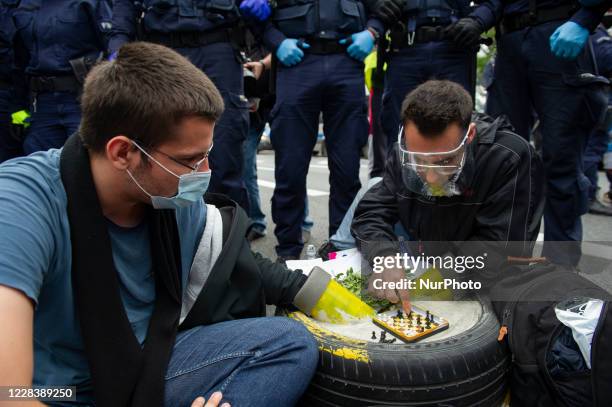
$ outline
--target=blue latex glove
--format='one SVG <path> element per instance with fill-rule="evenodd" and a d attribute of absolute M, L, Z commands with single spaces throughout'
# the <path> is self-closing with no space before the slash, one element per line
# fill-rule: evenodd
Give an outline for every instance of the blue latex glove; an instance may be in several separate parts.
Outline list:
<path fill-rule="evenodd" d="M 352 43 L 347 49 L 348 54 L 353 58 L 362 61 L 370 54 L 374 46 L 374 37 L 369 30 L 365 30 L 351 35 L 351 39 Z M 348 39 L 343 39 L 338 42 L 341 44 L 346 44 Z"/>
<path fill-rule="evenodd" d="M 307 49 L 311 46 L 305 42 L 301 42 L 296 39 L 284 39 L 281 43 L 276 52 L 276 55 L 279 61 L 284 65 L 289 67 L 296 65 L 301 62 L 304 56 L 304 52 L 299 48 Z"/>
<path fill-rule="evenodd" d="M 271 9 L 269 5 L 267 0 L 244 0 L 240 6 L 240 10 L 243 16 L 248 17 L 254 18 L 259 21 L 265 21 L 271 14 Z"/>
<path fill-rule="evenodd" d="M 585 28 L 574 22 L 568 21 L 556 29 L 550 38 L 550 46 L 552 52 L 556 57 L 573 60 L 578 56 L 582 50 L 589 36 L 589 31 Z"/>

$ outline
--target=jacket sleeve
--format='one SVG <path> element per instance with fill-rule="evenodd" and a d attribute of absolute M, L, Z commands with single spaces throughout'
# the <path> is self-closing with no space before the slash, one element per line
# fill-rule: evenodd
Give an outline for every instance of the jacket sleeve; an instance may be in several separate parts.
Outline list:
<path fill-rule="evenodd" d="M 385 33 L 386 28 L 390 28 L 392 27 L 387 27 L 378 14 L 377 14 L 379 6 L 377 4 L 377 0 L 361 0 L 366 9 L 366 14 L 368 18 L 367 25 L 368 28 L 374 28 L 382 37 Z"/>
<path fill-rule="evenodd" d="M 107 51 L 108 47 L 108 42 L 112 27 L 112 13 L 110 0 L 101 0 L 95 4 L 95 7 L 87 7 L 87 12 L 89 13 L 89 17 L 94 24 L 97 38 L 102 51 Z"/>
<path fill-rule="evenodd" d="M 116 51 L 125 43 L 135 39 L 136 35 L 136 27 L 139 7 L 136 5 L 134 0 L 114 0 L 113 5 L 113 10 L 112 25 L 108 48 L 109 53 L 112 53 Z"/>
<path fill-rule="evenodd" d="M 366 26 L 375 30 L 380 36 L 384 35 L 385 31 L 385 27 L 383 23 L 377 16 L 375 12 L 375 2 L 371 0 L 363 0 L 362 3 L 365 8 L 368 19 Z"/>
<path fill-rule="evenodd" d="M 606 0 L 598 5 L 591 7 L 582 7 L 569 19 L 572 21 L 587 29 L 592 33 L 601 21 L 603 16 L 608 9 L 612 6 L 612 0 Z"/>
<path fill-rule="evenodd" d="M 372 263 L 374 257 L 398 253 L 398 240 L 394 232 L 394 225 L 400 220 L 397 205 L 396 193 L 398 189 L 401 175 L 395 148 L 387 163 L 383 180 L 374 186 L 363 196 L 356 209 L 351 228 L 351 232 L 355 239 L 357 247 L 368 262 Z"/>
<path fill-rule="evenodd" d="M 291 305 L 297 293 L 308 277 L 303 275 L 301 270 L 290 270 L 284 266 L 274 262 L 264 257 L 259 253 L 252 252 L 261 274 L 267 305 L 287 306 Z"/>
<path fill-rule="evenodd" d="M 486 31 L 496 25 L 501 19 L 503 15 L 504 6 L 502 0 L 486 0 L 479 4 L 469 15 L 469 16 L 474 18 L 478 20 L 483 26 Z"/>
<path fill-rule="evenodd" d="M 385 30 L 384 25 L 379 19 L 375 17 L 371 17 L 368 21 L 367 24 L 367 28 L 371 28 L 373 29 L 381 36 L 385 34 Z"/>
<path fill-rule="evenodd" d="M 280 30 L 279 31 L 269 19 L 263 27 L 263 31 L 262 36 L 264 44 L 269 51 L 274 54 L 280 45 L 287 38 Z"/>

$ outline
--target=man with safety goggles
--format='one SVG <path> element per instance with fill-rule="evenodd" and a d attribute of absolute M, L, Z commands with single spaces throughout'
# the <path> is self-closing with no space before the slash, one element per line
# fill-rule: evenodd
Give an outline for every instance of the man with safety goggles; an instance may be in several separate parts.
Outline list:
<path fill-rule="evenodd" d="M 503 118 L 495 120 L 480 114 L 473 114 L 471 96 L 459 85 L 449 81 L 428 81 L 409 93 L 402 105 L 402 127 L 398 135 L 398 142 L 389 156 L 383 178 L 366 192 L 356 206 L 351 228 L 354 243 L 371 265 L 375 257 L 392 256 L 402 251 L 399 241 L 403 238 L 408 246 L 418 244 L 418 250 L 429 254 L 443 247 L 445 251 L 451 246 L 455 255 L 465 252 L 487 252 L 487 242 L 523 242 L 517 245 L 504 243 L 504 255 L 529 256 L 538 233 L 543 205 L 543 177 L 540 160 L 532 147 L 514 132 Z M 376 295 L 396 302 L 402 299 L 407 306 L 408 296 L 407 291 L 373 290 Z M 405 276 L 394 268 L 383 272 L 382 280 L 397 280 Z M 345 250 L 347 241 L 330 241 Z M 493 267 L 488 267 L 484 277 L 494 277 Z M 447 241 L 452 245 L 426 243 Z"/>
<path fill-rule="evenodd" d="M 416 138 L 418 134 L 418 128 L 411 122 L 406 130 L 402 125 L 398 134 L 398 150 L 401 167 L 402 179 L 405 185 L 410 191 L 427 196 L 437 197 L 458 195 L 462 193 L 461 186 L 457 183 L 459 179 L 466 162 L 466 144 L 471 143 L 475 135 L 475 126 L 469 125 L 458 146 L 447 150 L 446 144 L 457 139 L 454 134 L 459 126 L 449 129 L 451 135 L 445 139 L 441 138 L 439 143 L 441 150 L 429 151 L 415 151 L 409 147 L 408 138 Z M 413 144 L 418 144 L 418 138 Z"/>

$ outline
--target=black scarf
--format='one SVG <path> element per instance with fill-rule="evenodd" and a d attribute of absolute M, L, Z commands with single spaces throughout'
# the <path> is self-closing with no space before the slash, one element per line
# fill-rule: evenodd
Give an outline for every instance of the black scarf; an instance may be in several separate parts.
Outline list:
<path fill-rule="evenodd" d="M 114 265 L 110 238 L 94 184 L 90 166 L 89 155 L 78 134 L 74 134 L 67 141 L 62 151 L 60 164 L 62 181 L 68 198 L 67 212 L 69 221 L 72 250 L 72 279 L 75 307 L 80 326 L 93 383 L 96 406 L 102 407 L 145 407 L 162 406 L 164 397 L 164 377 L 175 339 L 181 309 L 180 248 L 174 210 L 151 210 L 148 215 L 153 269 L 156 287 L 156 295 L 153 314 L 149 323 L 146 340 L 142 348 L 133 332 L 120 297 L 118 276 Z"/>

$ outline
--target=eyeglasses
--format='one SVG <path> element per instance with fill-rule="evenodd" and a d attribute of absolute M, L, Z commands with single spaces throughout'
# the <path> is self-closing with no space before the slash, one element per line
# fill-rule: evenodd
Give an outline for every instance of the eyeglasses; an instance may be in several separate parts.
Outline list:
<path fill-rule="evenodd" d="M 209 157 L 212 150 L 214 144 L 212 142 L 210 148 L 204 153 L 203 157 L 194 164 L 188 164 L 165 153 L 161 151 L 156 149 L 151 149 L 154 151 L 166 157 L 176 163 L 192 170 L 192 172 L 199 172 L 200 168 Z"/>
<path fill-rule="evenodd" d="M 165 153 L 156 149 L 150 149 L 166 157 L 176 163 L 180 165 L 190 169 L 192 173 L 198 172 L 200 168 L 208 158 L 213 147 L 212 141 L 210 148 L 205 152 L 203 157 L 194 164 L 188 164 Z M 179 176 L 167 168 L 153 157 L 142 147 L 134 140 L 131 140 L 134 145 L 144 154 L 149 158 L 155 162 L 167 171 L 176 176 L 179 177 Z"/>

